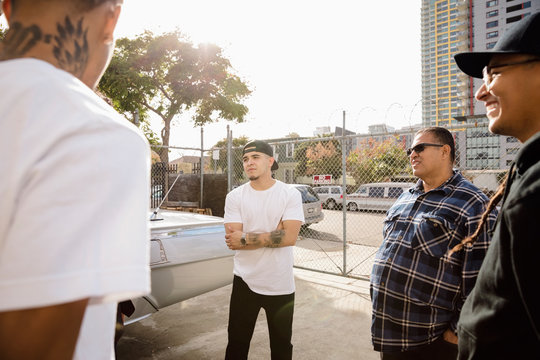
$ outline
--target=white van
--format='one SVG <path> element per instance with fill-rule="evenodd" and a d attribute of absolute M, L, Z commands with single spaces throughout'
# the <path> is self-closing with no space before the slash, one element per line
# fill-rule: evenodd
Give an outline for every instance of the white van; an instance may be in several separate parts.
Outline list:
<path fill-rule="evenodd" d="M 383 182 L 379 183 L 370 183 L 361 185 L 356 192 L 347 196 L 346 202 L 347 210 L 354 211 L 362 210 L 383 211 L 387 211 L 401 194 L 405 191 L 416 185 L 415 183 L 391 182 Z"/>
<path fill-rule="evenodd" d="M 324 207 L 331 210 L 336 209 L 341 209 L 343 204 L 343 200 L 342 187 L 333 185 L 335 186 L 322 186 L 314 187 L 313 189 L 318 195 L 322 202 Z"/>
<path fill-rule="evenodd" d="M 322 211 L 322 202 L 316 193 L 311 186 L 302 184 L 290 184 L 294 187 L 301 193 L 303 206 L 304 215 L 305 221 L 301 228 L 306 228 L 310 225 L 322 221 L 324 218 L 324 214 Z"/>

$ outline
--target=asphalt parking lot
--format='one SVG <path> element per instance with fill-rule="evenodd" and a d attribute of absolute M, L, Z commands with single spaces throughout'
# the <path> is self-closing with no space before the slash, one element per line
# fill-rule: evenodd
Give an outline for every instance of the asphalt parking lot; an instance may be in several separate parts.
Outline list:
<path fill-rule="evenodd" d="M 365 280 L 359 280 L 294 268 L 297 287 L 293 331 L 294 359 L 302 360 L 325 359 L 341 360 L 358 359 L 372 360 L 379 359 L 379 354 L 372 350 L 370 339 L 371 307 L 369 296 L 369 283 Z M 231 285 L 224 287 L 166 308 L 148 318 L 126 327 L 125 332 L 117 347 L 117 360 L 145 359 L 184 359 L 188 360 L 223 359 L 227 341 L 227 326 L 229 301 Z M 270 359 L 268 335 L 264 311 L 260 312 L 251 345 L 249 360 Z"/>

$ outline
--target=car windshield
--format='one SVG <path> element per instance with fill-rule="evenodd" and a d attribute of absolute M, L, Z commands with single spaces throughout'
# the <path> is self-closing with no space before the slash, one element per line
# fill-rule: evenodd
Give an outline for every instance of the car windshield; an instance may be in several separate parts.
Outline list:
<path fill-rule="evenodd" d="M 311 187 L 303 186 L 299 186 L 295 188 L 301 193 L 302 197 L 302 202 L 305 203 L 310 203 L 319 201 L 319 197 L 317 195 L 313 190 Z"/>

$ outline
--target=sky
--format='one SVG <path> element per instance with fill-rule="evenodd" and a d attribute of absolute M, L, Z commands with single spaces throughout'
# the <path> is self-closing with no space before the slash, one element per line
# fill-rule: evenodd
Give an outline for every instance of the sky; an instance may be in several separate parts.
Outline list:
<path fill-rule="evenodd" d="M 244 135 L 251 139 L 280 138 L 294 131 L 301 136 L 312 136 L 316 127 L 329 126 L 333 131 L 336 126 L 342 126 L 344 110 L 347 129 L 357 132 L 366 132 L 368 125 L 384 123 L 397 128 L 421 122 L 420 0 L 389 0 L 385 1 L 347 0 L 322 1 L 316 0 L 279 0 L 267 1 L 245 0 L 152 0 L 152 2 L 127 0 L 117 27 L 117 37 L 133 37 L 147 29 L 159 34 L 177 28 L 195 44 L 210 42 L 219 45 L 230 60 L 236 74 L 246 82 L 254 92 L 243 102 L 250 108 L 245 123 L 239 124 L 223 121 L 204 127 L 204 148 L 208 149 L 218 141 L 226 137 L 226 127 L 229 123 L 234 137 Z M 200 128 L 194 128 L 188 117 L 178 117 L 173 128 L 170 145 L 182 147 L 201 147 Z M 155 120 L 152 128 L 158 132 L 163 125 Z"/>
<path fill-rule="evenodd" d="M 235 73 L 246 82 L 253 92 L 243 103 L 250 109 L 245 122 L 241 124 L 224 121 L 204 126 L 204 148 L 208 149 L 218 141 L 226 137 L 226 125 L 230 125 L 234 137 L 245 135 L 251 139 L 266 139 L 282 137 L 294 132 L 302 136 L 313 136 L 316 127 L 328 126 L 333 130 L 343 124 L 343 111 L 345 111 L 346 128 L 355 132 L 366 132 L 368 125 L 385 123 L 396 128 L 421 123 L 420 0 L 369 0 L 275 0 L 271 1 L 243 0 L 154 0 L 150 1 L 126 0 L 116 31 L 116 37 L 133 37 L 148 29 L 157 34 L 177 29 L 189 37 L 194 44 L 209 42 L 220 46 L 231 63 Z M 181 147 L 201 147 L 200 128 L 194 128 L 188 116 L 184 115 L 174 121 L 170 145 Z M 163 126 L 156 118 L 151 125 L 158 134 Z M 189 151 L 177 151 L 178 155 L 188 155 Z"/>

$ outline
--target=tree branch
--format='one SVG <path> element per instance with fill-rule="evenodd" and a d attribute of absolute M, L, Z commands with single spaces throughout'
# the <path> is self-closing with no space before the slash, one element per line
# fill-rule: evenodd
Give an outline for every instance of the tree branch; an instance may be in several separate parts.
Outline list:
<path fill-rule="evenodd" d="M 149 104 L 145 98 L 142 102 L 142 106 L 143 104 L 145 107 L 153 112 L 159 116 L 165 121 L 166 120 L 166 116 L 161 113 L 156 109 Z"/>
<path fill-rule="evenodd" d="M 163 94 L 166 99 L 170 101 L 171 105 L 173 102 L 173 101 L 172 97 L 168 94 L 166 90 L 161 83 L 157 82 L 156 83 L 157 87 Z"/>

